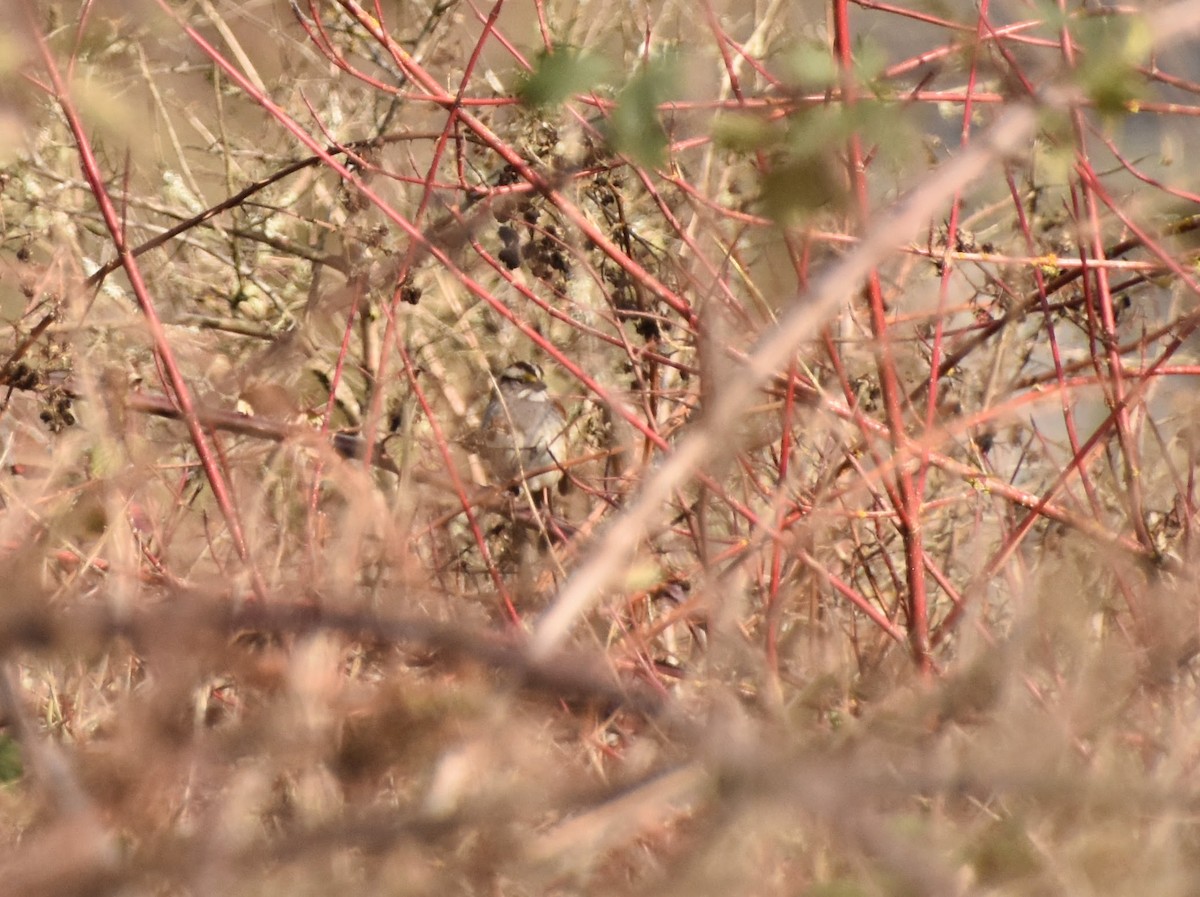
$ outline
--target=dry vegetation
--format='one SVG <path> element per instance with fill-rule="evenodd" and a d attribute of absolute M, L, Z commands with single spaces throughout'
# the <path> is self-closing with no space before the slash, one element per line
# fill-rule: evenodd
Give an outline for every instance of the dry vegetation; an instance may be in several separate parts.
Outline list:
<path fill-rule="evenodd" d="M 1082 2 L 880 3 L 827 0 L 616 3 L 218 0 L 5 1 L 0 17 L 0 577 L 0 888 L 13 895 L 727 895 L 1191 895 L 1200 891 L 1200 728 L 1193 657 L 1200 649 L 1192 530 L 1197 502 L 1197 226 L 1200 3 L 1135 10 Z M 517 359 L 539 363 L 568 414 L 567 489 L 548 498 L 490 481 L 472 438 L 498 371 Z"/>

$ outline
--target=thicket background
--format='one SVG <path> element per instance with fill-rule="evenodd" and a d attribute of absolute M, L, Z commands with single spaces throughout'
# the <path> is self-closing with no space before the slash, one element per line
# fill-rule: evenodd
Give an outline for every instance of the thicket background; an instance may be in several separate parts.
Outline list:
<path fill-rule="evenodd" d="M 11 894 L 428 894 L 1191 895 L 1200 889 L 1196 577 L 1197 173 L 1200 4 L 760 2 L 303 2 L 8 2 L 0 12 L 0 713 L 0 883 Z M 537 361 L 568 412 L 567 491 L 546 505 L 493 483 L 470 447 L 495 374 L 514 360 Z"/>

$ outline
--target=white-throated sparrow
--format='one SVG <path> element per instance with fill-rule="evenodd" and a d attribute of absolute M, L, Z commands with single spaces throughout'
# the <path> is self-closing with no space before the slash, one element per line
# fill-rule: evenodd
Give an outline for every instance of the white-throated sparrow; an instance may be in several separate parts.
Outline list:
<path fill-rule="evenodd" d="M 497 379 L 496 388 L 481 420 L 479 451 L 495 478 L 503 483 L 512 483 L 524 478 L 531 492 L 537 493 L 547 489 L 564 475 L 558 467 L 566 442 L 566 420 L 564 410 L 548 393 L 541 368 L 535 363 L 520 361 L 508 365 Z"/>

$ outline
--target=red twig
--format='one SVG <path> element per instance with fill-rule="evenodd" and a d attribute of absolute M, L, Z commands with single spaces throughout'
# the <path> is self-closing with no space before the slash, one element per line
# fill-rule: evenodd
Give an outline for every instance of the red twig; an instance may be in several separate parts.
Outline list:
<path fill-rule="evenodd" d="M 28 26 L 53 89 L 53 96 L 61 108 L 70 128 L 78 150 L 82 169 L 130 282 L 153 342 L 158 361 L 165 374 L 220 510 L 226 522 L 236 551 L 250 572 L 252 589 L 260 601 L 267 597 L 265 584 L 253 560 L 233 497 L 220 470 L 194 406 L 190 390 L 178 365 L 152 298 L 125 237 L 125 232 L 110 198 L 94 152 L 54 58 L 40 30 L 32 5 L 26 2 L 24 9 Z"/>

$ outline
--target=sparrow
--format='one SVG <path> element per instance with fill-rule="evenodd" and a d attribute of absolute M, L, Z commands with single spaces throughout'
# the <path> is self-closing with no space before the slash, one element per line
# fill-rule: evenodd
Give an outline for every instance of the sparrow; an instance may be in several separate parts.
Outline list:
<path fill-rule="evenodd" d="M 541 493 L 564 476 L 560 466 L 566 442 L 566 416 L 563 408 L 548 392 L 541 367 L 532 362 L 518 361 L 505 368 L 495 380 L 495 389 L 481 419 L 479 444 L 481 456 L 496 479 L 507 484 L 524 482 L 532 493 Z"/>

